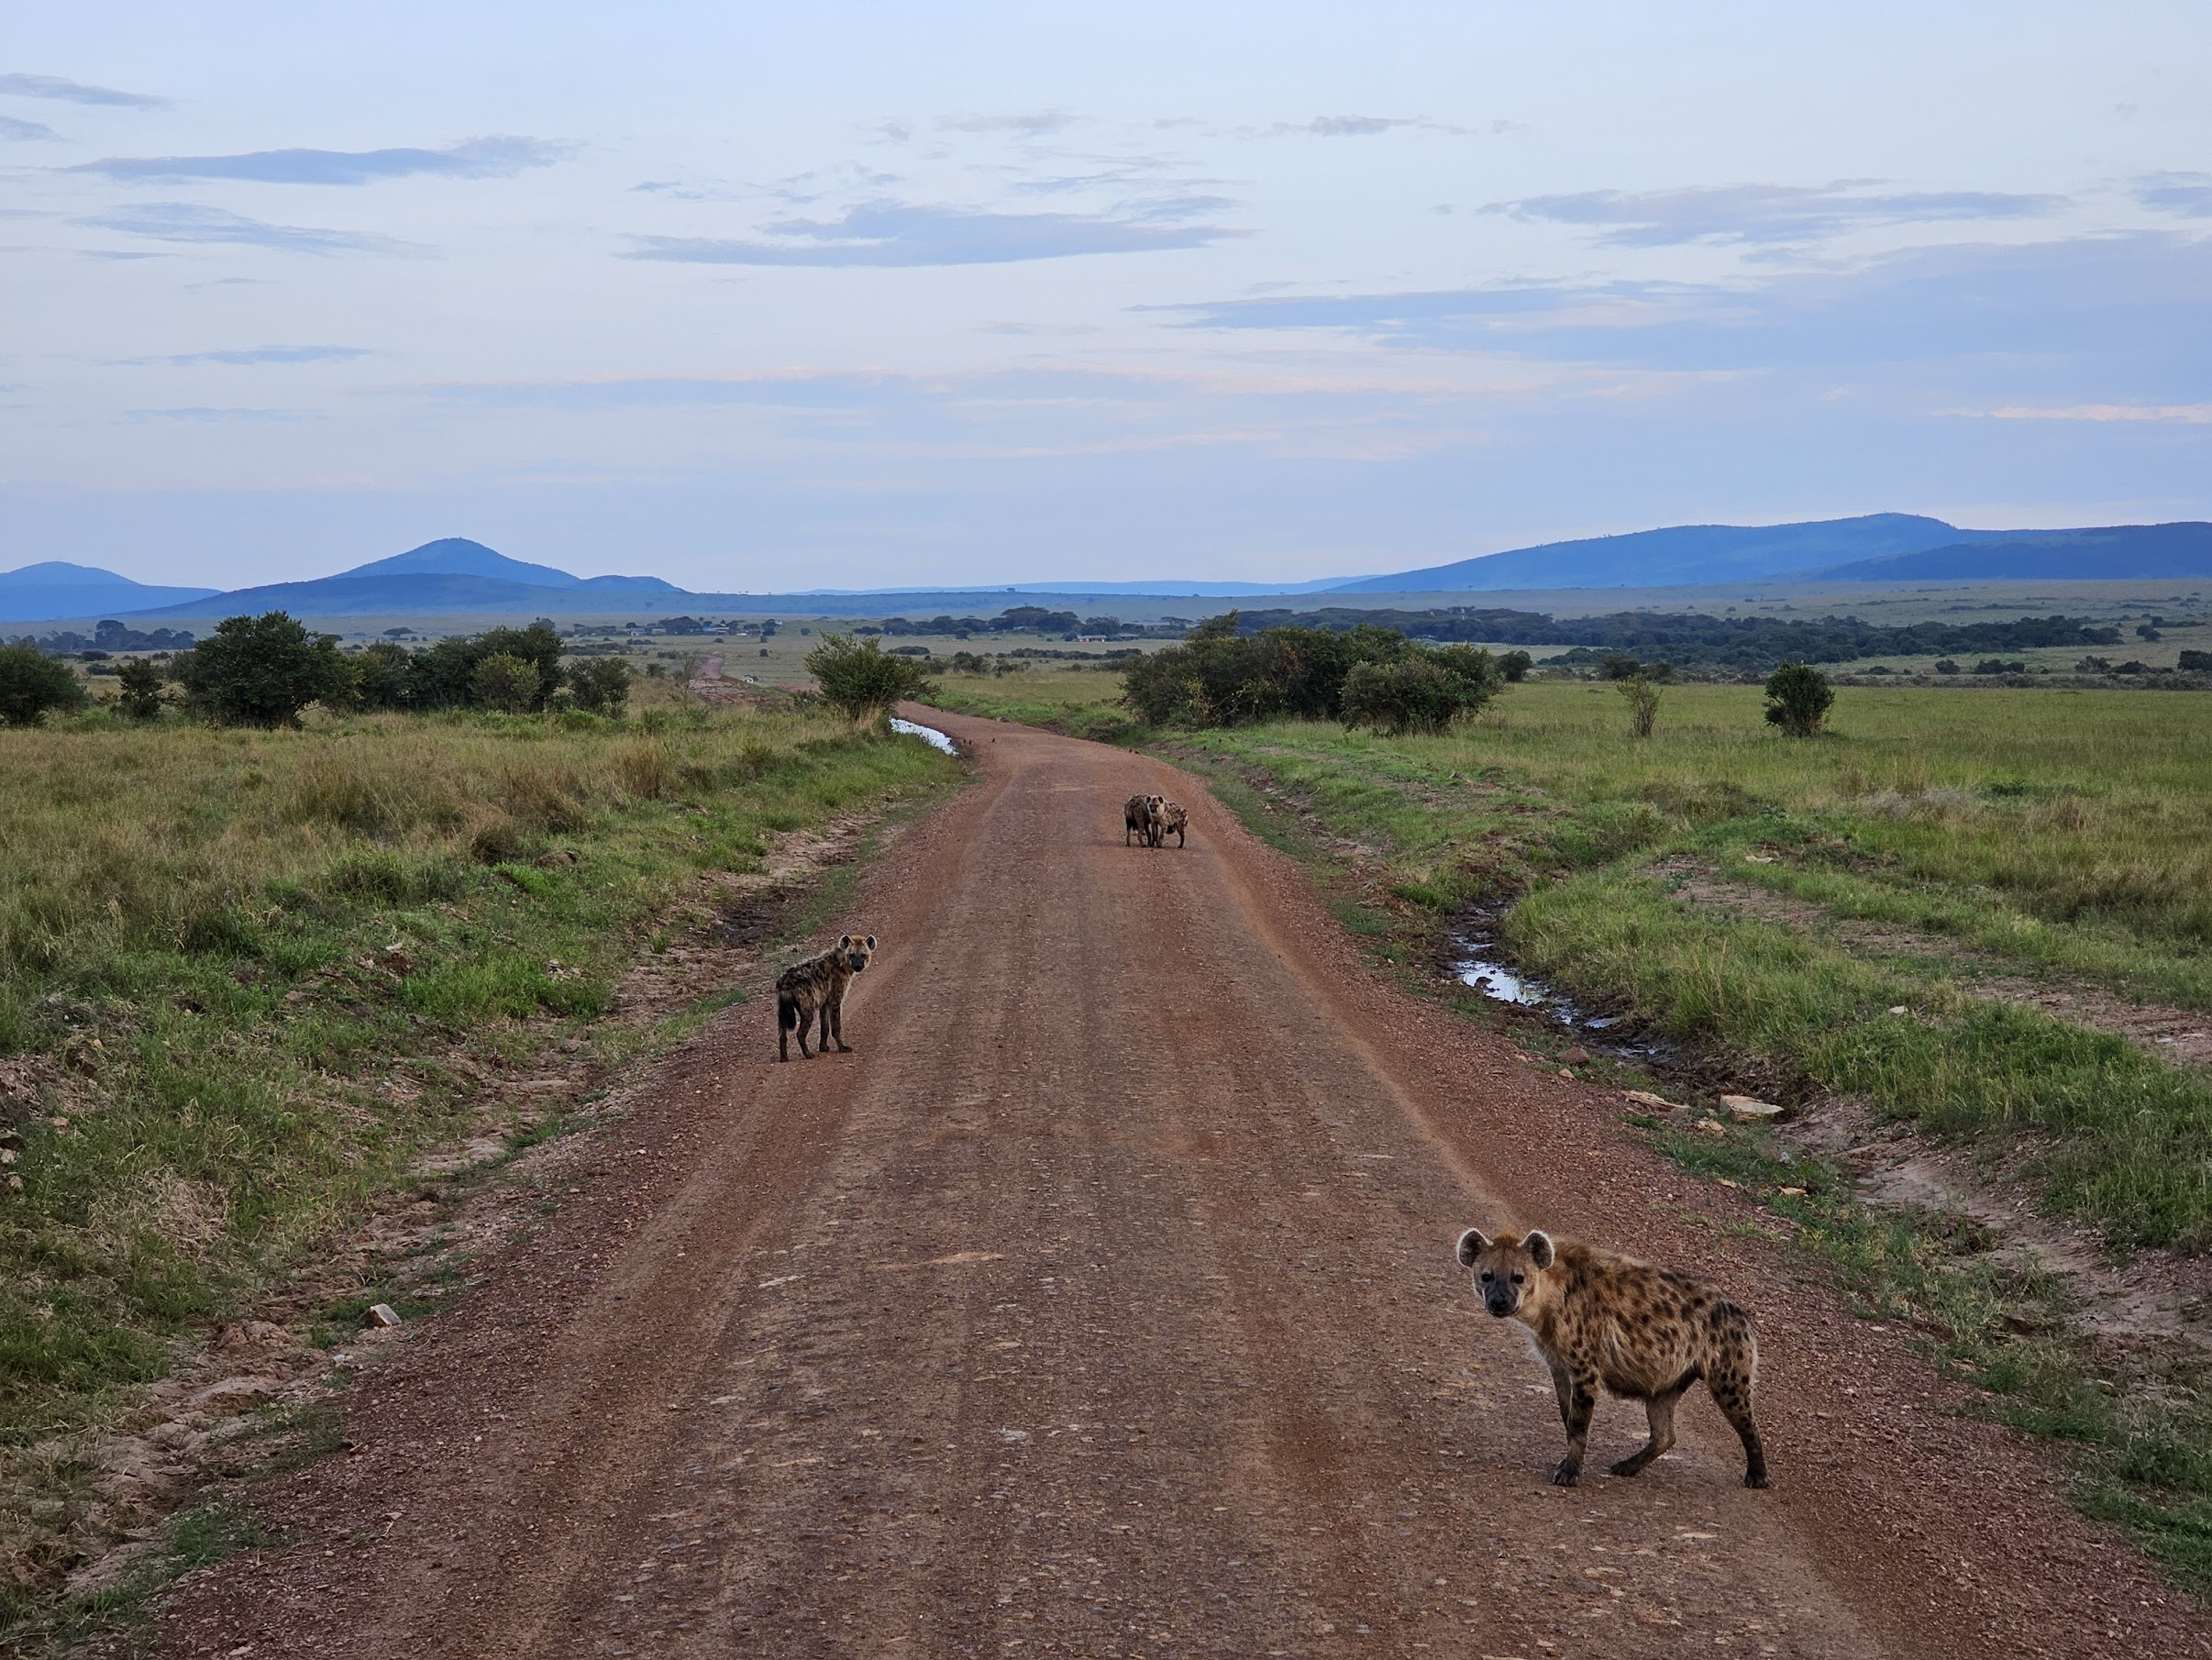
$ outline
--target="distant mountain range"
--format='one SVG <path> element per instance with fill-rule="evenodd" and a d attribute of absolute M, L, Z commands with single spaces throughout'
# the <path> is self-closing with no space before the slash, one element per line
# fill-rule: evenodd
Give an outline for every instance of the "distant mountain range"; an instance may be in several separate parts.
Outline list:
<path fill-rule="evenodd" d="M 61 561 L 45 561 L 0 573 L 0 622 L 88 617 L 97 614 L 117 614 L 210 596 L 218 591 L 205 588 L 156 586 L 140 583 L 108 570 Z"/>
<path fill-rule="evenodd" d="M 86 619 L 207 619 L 283 608 L 303 616 L 670 614 L 691 610 L 712 614 L 973 614 L 1005 606 L 1011 595 L 1049 595 L 1068 605 L 1132 598 L 1241 598 L 1275 594 L 1407 594 L 1704 585 L 1753 581 L 1882 582 L 2212 579 L 2212 524 L 2195 522 L 2053 530 L 1973 531 L 1921 515 L 1881 514 L 1853 518 L 1764 526 L 1688 526 L 1537 546 L 1390 574 L 1276 586 L 1233 581 L 1049 582 L 981 588 L 747 594 L 693 592 L 650 576 L 578 577 L 557 568 L 514 559 L 467 538 L 445 538 L 327 577 L 229 591 L 144 585 L 103 570 L 51 561 L 0 574 L 0 623 Z"/>

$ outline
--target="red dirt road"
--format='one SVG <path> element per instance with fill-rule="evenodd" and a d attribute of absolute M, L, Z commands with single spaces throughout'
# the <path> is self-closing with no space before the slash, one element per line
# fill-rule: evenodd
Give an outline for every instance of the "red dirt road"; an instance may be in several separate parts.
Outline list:
<path fill-rule="evenodd" d="M 769 1000 L 756 998 L 682 1050 L 614 1133 L 593 1178 L 455 1310 L 389 1352 L 345 1397 L 357 1452 L 277 1479 L 260 1499 L 287 1545 L 237 1557 L 180 1588 L 162 1626 L 173 1654 L 371 1657 L 839 1655 L 2177 1655 L 2212 1653 L 2206 1624 L 2123 1549 L 2068 1511 L 2033 1448 L 1944 1409 L 1956 1399 L 1886 1334 L 1849 1317 L 1774 1244 L 1715 1223 L 1754 1219 L 1624 1138 L 1609 1092 L 1531 1070 L 1506 1044 L 1381 982 L 1288 865 L 1252 840 L 1187 777 L 1120 752 L 1007 725 L 908 711 L 954 733 L 979 761 L 978 782 L 892 846 L 848 919 L 885 943 L 846 1008 L 854 1054 L 778 1066 Z M 1701 1391 L 1684 1404 L 1684 1445 L 1638 1479 L 1546 1485 L 1562 1442 L 1548 1378 L 1513 1330 L 1483 1316 L 1449 1253 L 1458 1227 L 1541 1223 L 1714 1276 L 1753 1310 L 1768 1359 L 1762 1402 L 1778 1488 L 1742 1490 L 1739 1450 Z M 1148 784 L 1192 805 L 1189 849 L 1123 847 L 1120 802 Z M 1591 1447 L 1596 1468 L 1641 1442 L 1641 1411 L 1603 1402 Z"/>

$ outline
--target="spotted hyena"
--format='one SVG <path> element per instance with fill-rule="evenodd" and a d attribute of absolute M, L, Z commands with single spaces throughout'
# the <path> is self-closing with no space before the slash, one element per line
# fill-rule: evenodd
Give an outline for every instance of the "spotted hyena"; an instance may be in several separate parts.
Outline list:
<path fill-rule="evenodd" d="M 1171 801 L 1163 801 L 1157 818 L 1154 846 L 1163 845 L 1167 835 L 1173 834 L 1177 836 L 1178 847 L 1185 846 L 1187 841 L 1188 812 L 1183 806 Z"/>
<path fill-rule="evenodd" d="M 1745 1487 L 1766 1488 L 1769 1474 L 1752 1410 L 1758 1355 L 1755 1337 L 1747 1313 L 1709 1285 L 1689 1277 L 1570 1242 L 1557 1242 L 1541 1231 L 1489 1237 L 1471 1228 L 1457 1240 L 1457 1260 L 1475 1271 L 1476 1287 L 1491 1316 L 1523 1322 L 1553 1374 L 1569 1450 L 1552 1476 L 1557 1485 L 1575 1486 L 1581 1473 L 1590 1422 L 1599 1385 L 1618 1397 L 1645 1402 L 1651 1436 L 1645 1447 L 1609 1466 L 1617 1476 L 1634 1477 L 1675 1444 L 1674 1411 L 1683 1393 L 1700 1378 L 1742 1440 L 1746 1458 Z"/>
<path fill-rule="evenodd" d="M 1133 834 L 1139 846 L 1158 847 L 1156 824 L 1166 798 L 1157 795 L 1137 794 L 1128 798 L 1124 804 L 1125 847 L 1130 845 Z"/>
<path fill-rule="evenodd" d="M 803 1058 L 828 1050 L 833 1041 L 839 1051 L 851 1051 L 841 1036 L 842 1002 L 852 976 L 865 969 L 878 946 L 876 935 L 857 936 L 843 934 L 834 949 L 789 967 L 777 979 L 780 1060 L 788 1061 L 788 1043 L 795 1030 Z M 807 1047 L 807 1027 L 818 1017 L 821 1027 L 816 1051 Z"/>

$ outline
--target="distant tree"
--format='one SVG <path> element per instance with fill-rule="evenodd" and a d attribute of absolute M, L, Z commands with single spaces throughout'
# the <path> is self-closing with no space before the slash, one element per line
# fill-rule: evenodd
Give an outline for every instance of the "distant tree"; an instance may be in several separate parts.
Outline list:
<path fill-rule="evenodd" d="M 1645 739 L 1653 736 L 1663 690 L 1654 678 L 1640 674 L 1616 682 L 1616 688 L 1627 703 L 1631 713 L 1632 737 Z"/>
<path fill-rule="evenodd" d="M 397 711 L 412 706 L 415 654 L 389 638 L 369 644 L 349 660 L 354 679 L 354 698 L 359 706 L 372 711 Z"/>
<path fill-rule="evenodd" d="M 1960 665 L 1955 661 L 1949 658 L 1941 658 L 1934 664 L 1934 671 L 1940 675 L 1955 675 L 1961 672 Z"/>
<path fill-rule="evenodd" d="M 132 720 L 148 720 L 159 715 L 163 706 L 162 690 L 167 679 L 161 667 L 148 658 L 135 658 L 124 660 L 117 671 L 120 687 L 117 706 L 119 713 Z"/>
<path fill-rule="evenodd" d="M 2111 672 L 2112 665 L 2108 658 L 2099 656 L 2085 656 L 2075 664 L 2075 672 L 2085 674 L 2100 674 Z"/>
<path fill-rule="evenodd" d="M 2155 625 L 2159 619 L 2154 618 L 2136 625 L 2135 632 L 2139 638 L 2146 642 L 2159 642 L 2162 637 L 2160 629 Z"/>
<path fill-rule="evenodd" d="M 90 696 L 65 661 L 46 655 L 27 642 L 0 647 L 0 722 L 17 726 L 36 726 L 49 711 L 72 712 L 83 708 Z"/>
<path fill-rule="evenodd" d="M 632 672 L 627 659 L 618 657 L 597 657 L 576 661 L 566 671 L 575 706 L 589 713 L 618 717 L 625 712 L 630 693 Z"/>
<path fill-rule="evenodd" d="M 1643 673 L 1643 667 L 1634 656 L 1624 653 L 1613 653 L 1605 657 L 1599 665 L 1598 671 L 1600 679 L 1614 681 L 1626 681 Z"/>
<path fill-rule="evenodd" d="M 1510 683 L 1523 682 L 1533 665 L 1532 655 L 1524 650 L 1516 649 L 1506 653 L 1498 658 L 1498 669 L 1503 680 Z"/>
<path fill-rule="evenodd" d="M 2179 653 L 2177 667 L 2182 672 L 2204 672 L 2212 673 L 2212 652 L 2189 649 L 2184 649 Z"/>
<path fill-rule="evenodd" d="M 539 701 L 543 679 L 539 666 L 530 659 L 505 652 L 484 657 L 477 665 L 471 680 L 471 702 L 501 713 L 519 714 L 530 711 Z"/>
<path fill-rule="evenodd" d="M 297 724 L 300 712 L 315 701 L 344 701 L 350 693 L 352 673 L 334 635 L 312 634 L 286 613 L 277 610 L 260 616 L 235 616 L 220 622 L 213 636 L 199 643 L 185 659 L 182 676 L 190 705 L 220 724 L 275 727 Z"/>
<path fill-rule="evenodd" d="M 927 670 L 921 663 L 884 653 L 878 640 L 855 641 L 851 636 L 824 633 L 822 643 L 808 654 L 804 661 L 828 705 L 857 722 L 883 725 L 899 701 L 921 696 L 928 686 Z"/>
<path fill-rule="evenodd" d="M 760 636 L 764 640 L 774 636 L 779 631 L 779 625 L 773 617 L 763 621 L 760 626 Z"/>
<path fill-rule="evenodd" d="M 1803 663 L 1784 663 L 1765 681 L 1765 721 L 1781 727 L 1788 736 L 1808 737 L 1819 731 L 1834 701 L 1834 692 L 1825 674 Z"/>

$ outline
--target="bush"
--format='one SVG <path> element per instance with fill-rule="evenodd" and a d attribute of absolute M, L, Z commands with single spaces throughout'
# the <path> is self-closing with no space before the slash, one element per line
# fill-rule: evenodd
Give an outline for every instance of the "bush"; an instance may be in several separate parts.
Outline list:
<path fill-rule="evenodd" d="M 1503 654 L 1498 660 L 1498 669 L 1502 679 L 1508 683 L 1519 683 L 1523 681 L 1533 665 L 1532 656 L 1525 650 L 1516 649 Z"/>
<path fill-rule="evenodd" d="M 1642 739 L 1652 737 L 1662 693 L 1660 686 L 1651 678 L 1640 674 L 1617 682 L 1617 689 L 1630 705 L 1632 737 Z"/>
<path fill-rule="evenodd" d="M 632 672 L 627 659 L 618 657 L 600 657 L 579 661 L 568 669 L 568 681 L 575 707 L 590 714 L 619 717 L 625 711 L 630 693 Z"/>
<path fill-rule="evenodd" d="M 2177 668 L 2184 672 L 2200 672 L 2212 673 L 2212 652 L 2189 649 L 2184 649 L 2178 654 Z"/>
<path fill-rule="evenodd" d="M 853 721 L 884 725 L 899 701 L 922 697 L 930 687 L 926 670 L 920 663 L 885 654 L 878 638 L 856 641 L 851 636 L 824 633 L 822 643 L 808 654 L 804 661 L 828 704 Z"/>
<path fill-rule="evenodd" d="M 1397 631 L 1362 625 L 1344 631 L 1319 628 L 1271 628 L 1255 635 L 1241 635 L 1237 612 L 1210 618 L 1192 631 L 1184 644 L 1129 661 L 1123 669 L 1123 703 L 1147 723 L 1227 725 L 1283 716 L 1314 719 L 1341 719 L 1345 679 L 1359 663 L 1395 663 L 1420 650 Z"/>
<path fill-rule="evenodd" d="M 1960 664 L 1947 658 L 1937 661 L 1934 666 L 1934 671 L 1940 675 L 1955 675 L 1961 672 Z"/>
<path fill-rule="evenodd" d="M 343 701 L 349 695 L 353 680 L 349 664 L 338 650 L 335 635 L 311 635 L 284 611 L 274 611 L 258 617 L 237 616 L 222 620 L 212 637 L 198 644 L 185 658 L 182 676 L 190 704 L 220 724 L 270 727 L 297 725 L 300 711 L 316 701 Z"/>
<path fill-rule="evenodd" d="M 1365 726 L 1386 735 L 1442 732 L 1459 714 L 1479 709 L 1494 696 L 1500 681 L 1488 651 L 1460 647 L 1439 650 L 1421 650 L 1393 662 L 1366 661 L 1355 664 L 1345 675 L 1341 691 L 1342 719 L 1348 727 Z"/>
<path fill-rule="evenodd" d="M 28 644 L 0 647 L 0 721 L 17 726 L 36 725 L 49 711 L 74 712 L 85 706 L 90 697 L 68 665 L 59 658 L 48 657 Z"/>
<path fill-rule="evenodd" d="M 450 636 L 410 656 L 408 666 L 408 702 L 414 707 L 430 709 L 467 706 L 479 702 L 475 678 L 479 668 L 489 657 L 519 658 L 537 670 L 538 680 L 526 708 L 539 710 L 562 681 L 559 636 L 550 623 L 540 619 L 525 628 L 498 627 L 474 636 Z"/>
<path fill-rule="evenodd" d="M 1978 675 L 1993 675 L 2007 673 L 2022 673 L 2026 671 L 2025 660 L 2007 660 L 1992 658 L 1983 659 L 1976 664 L 1973 672 Z"/>
<path fill-rule="evenodd" d="M 1834 701 L 1834 692 L 1826 676 L 1819 670 L 1801 663 L 1783 663 L 1765 682 L 1766 703 L 1765 720 L 1781 727 L 1787 736 L 1801 737 L 1810 736 L 1820 729 Z"/>
<path fill-rule="evenodd" d="M 1623 681 L 1635 678 L 1643 672 L 1642 665 L 1633 655 L 1617 652 L 1607 655 L 1602 660 L 1598 669 L 1599 678 L 1610 681 Z"/>
<path fill-rule="evenodd" d="M 415 656 L 395 641 L 381 640 L 370 644 L 349 660 L 354 681 L 354 700 L 359 707 L 374 711 L 402 710 L 414 705 L 413 667 Z"/>
<path fill-rule="evenodd" d="M 139 658 L 124 660 L 116 673 L 121 686 L 116 706 L 119 713 L 132 720 L 147 720 L 159 716 L 163 705 L 161 692 L 166 680 L 161 669 L 149 658 Z"/>
<path fill-rule="evenodd" d="M 510 654 L 497 654 L 484 657 L 476 667 L 470 681 L 471 701 L 484 707 L 506 714 L 527 713 L 539 700 L 543 676 L 536 662 Z"/>

